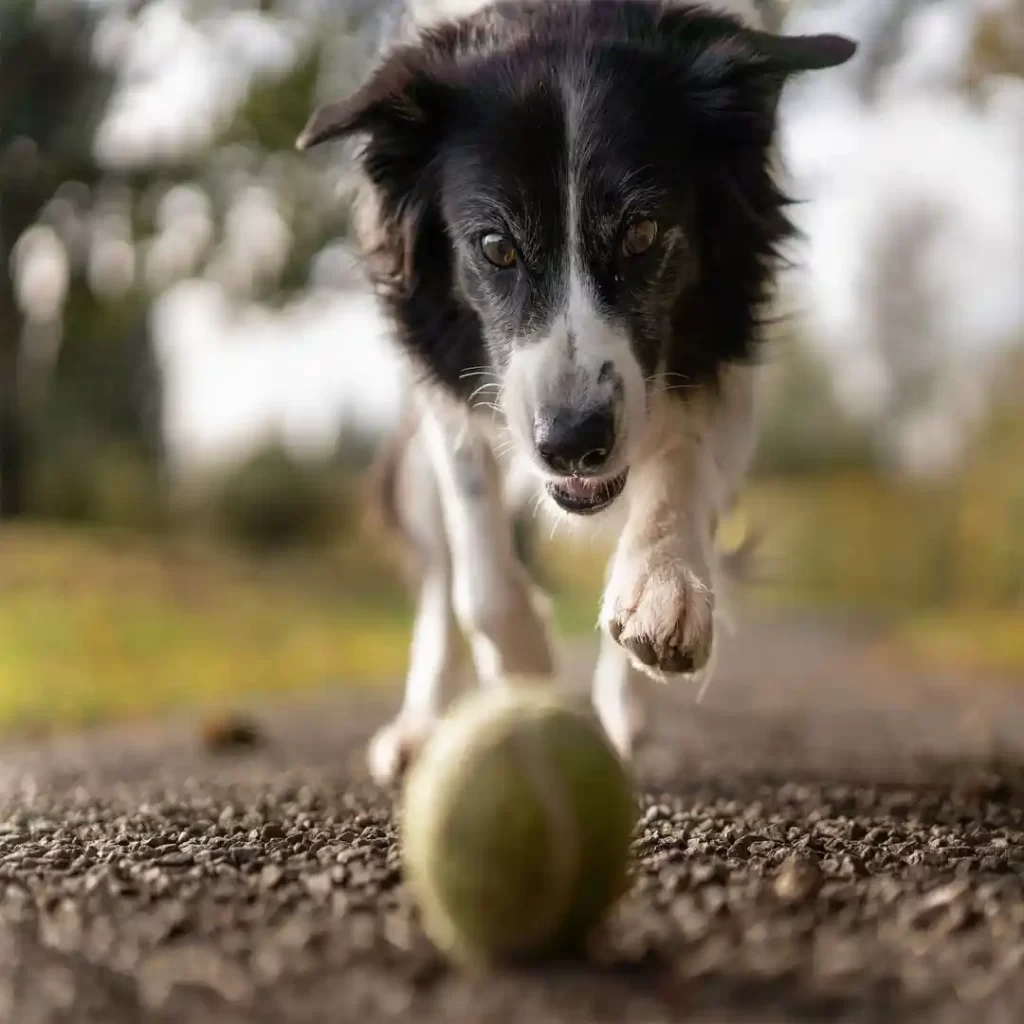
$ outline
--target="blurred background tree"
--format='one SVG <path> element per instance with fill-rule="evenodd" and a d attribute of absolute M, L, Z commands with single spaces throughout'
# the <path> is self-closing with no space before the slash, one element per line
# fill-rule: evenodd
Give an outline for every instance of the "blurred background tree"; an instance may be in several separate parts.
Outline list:
<path fill-rule="evenodd" d="M 178 139 L 134 140 L 145 124 L 117 132 L 117 102 L 141 75 L 130 54 L 130 35 L 178 10 L 177 5 L 155 2 L 87 4 L 78 0 L 14 0 L 0 11 L 0 244 L 5 272 L 0 277 L 0 505 L 5 518 L 29 513 L 79 521 L 114 520 L 152 527 L 167 519 L 160 370 L 151 334 L 152 299 L 189 276 L 213 280 L 241 309 L 247 304 L 282 305 L 309 286 L 312 262 L 347 231 L 347 207 L 338 197 L 338 176 L 294 152 L 294 141 L 315 102 L 325 50 L 343 58 L 342 75 L 353 74 L 367 46 L 358 44 L 359 4 L 338 12 L 317 4 L 194 4 L 188 19 L 214 62 L 230 63 L 236 49 L 255 51 L 219 110 L 199 110 Z M 171 59 L 156 41 L 147 61 Z"/>
<path fill-rule="evenodd" d="M 12 0 L 0 9 L 0 255 L 3 271 L 0 275 L 0 516 L 13 517 L 25 512 L 30 439 L 34 392 L 58 342 L 54 320 L 65 297 L 62 268 L 50 268 L 49 294 L 16 296 L 13 277 L 16 261 L 15 246 L 37 222 L 45 206 L 62 189 L 88 190 L 100 175 L 91 156 L 93 133 L 110 95 L 111 79 L 92 61 L 91 44 L 95 18 L 84 5 L 41 10 L 33 0 Z M 61 254 L 51 252 L 51 259 L 62 260 Z M 31 281 L 22 290 L 32 292 Z"/>

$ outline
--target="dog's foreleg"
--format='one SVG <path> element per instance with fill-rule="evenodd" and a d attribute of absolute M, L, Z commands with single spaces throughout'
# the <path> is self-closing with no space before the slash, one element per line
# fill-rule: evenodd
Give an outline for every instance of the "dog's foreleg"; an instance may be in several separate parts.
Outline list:
<path fill-rule="evenodd" d="M 656 679 L 696 673 L 708 666 L 713 651 L 715 598 L 714 536 L 719 516 L 731 498 L 748 461 L 753 441 L 754 413 L 753 370 L 739 367 L 724 374 L 718 384 L 682 399 L 659 395 L 650 447 L 631 468 L 627 495 L 629 504 L 626 524 L 616 550 L 602 604 L 602 628 L 628 652 L 636 667 Z"/>
<path fill-rule="evenodd" d="M 399 776 L 415 756 L 438 719 L 446 686 L 457 676 L 463 665 L 463 650 L 452 599 L 452 562 L 434 469 L 420 432 L 410 439 L 396 473 L 395 496 L 397 516 L 419 562 L 420 580 L 402 708 L 395 719 L 376 734 L 369 746 L 368 760 L 371 773 L 377 782 L 385 785 Z"/>
<path fill-rule="evenodd" d="M 633 670 L 628 652 L 602 630 L 597 660 L 592 679 L 592 704 L 606 732 L 619 753 L 627 761 L 631 758 L 634 744 L 643 725 L 641 708 L 631 687 Z"/>
<path fill-rule="evenodd" d="M 512 519 L 505 504 L 501 471 L 487 435 L 466 410 L 441 399 L 429 403 L 424 416 L 424 434 L 435 470 L 452 560 L 452 590 L 455 612 L 470 645 L 479 681 L 485 685 L 495 684 L 512 675 L 549 676 L 554 670 L 552 640 L 545 599 L 532 584 L 515 551 Z"/>

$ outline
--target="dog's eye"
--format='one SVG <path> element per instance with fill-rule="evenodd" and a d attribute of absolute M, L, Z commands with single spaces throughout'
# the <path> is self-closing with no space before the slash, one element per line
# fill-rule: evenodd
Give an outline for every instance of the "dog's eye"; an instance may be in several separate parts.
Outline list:
<path fill-rule="evenodd" d="M 493 265 L 502 269 L 512 268 L 517 262 L 517 252 L 513 243 L 506 237 L 496 233 L 489 233 L 482 238 L 481 243 L 482 252 L 487 260 Z"/>
<path fill-rule="evenodd" d="M 652 219 L 642 219 L 633 222 L 628 226 L 622 244 L 623 253 L 628 257 L 641 255 L 652 247 L 658 233 L 658 224 Z"/>

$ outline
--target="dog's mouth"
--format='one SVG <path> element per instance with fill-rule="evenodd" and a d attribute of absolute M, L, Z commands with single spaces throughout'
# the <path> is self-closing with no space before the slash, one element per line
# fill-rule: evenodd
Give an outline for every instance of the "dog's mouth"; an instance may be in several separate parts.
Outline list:
<path fill-rule="evenodd" d="M 576 476 L 562 478 L 556 481 L 549 481 L 546 486 L 547 493 L 561 510 L 577 515 L 592 515 L 611 505 L 621 494 L 625 486 L 628 473 L 628 469 L 613 477 L 602 479 L 594 479 Z"/>

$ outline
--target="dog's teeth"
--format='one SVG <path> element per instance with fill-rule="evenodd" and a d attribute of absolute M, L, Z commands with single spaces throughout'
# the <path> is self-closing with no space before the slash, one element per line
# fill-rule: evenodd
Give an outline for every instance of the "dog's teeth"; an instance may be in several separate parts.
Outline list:
<path fill-rule="evenodd" d="M 580 498 L 589 496 L 595 492 L 597 486 L 595 482 L 582 478 L 570 478 L 561 483 L 561 489 L 570 496 Z"/>

